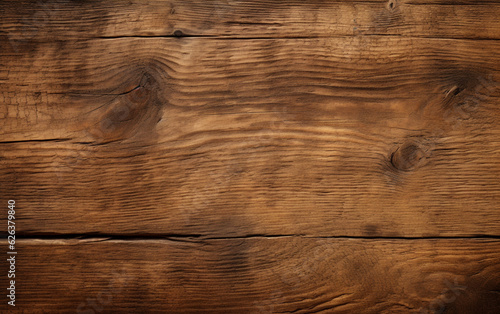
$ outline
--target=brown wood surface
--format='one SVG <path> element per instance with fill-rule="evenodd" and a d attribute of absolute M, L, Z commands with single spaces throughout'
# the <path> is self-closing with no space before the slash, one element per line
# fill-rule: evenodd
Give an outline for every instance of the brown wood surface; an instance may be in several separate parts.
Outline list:
<path fill-rule="evenodd" d="M 6 59 L 11 70 L 4 86 L 4 104 L 3 153 L 6 167 L 1 169 L 9 196 L 18 199 L 23 223 L 19 228 L 25 232 L 131 234 L 197 234 L 215 236 L 258 234 L 301 234 L 327 236 L 445 236 L 500 235 L 500 171 L 498 138 L 500 134 L 499 79 L 500 43 L 463 40 L 415 39 L 373 37 L 369 39 L 351 38 L 266 40 L 156 39 L 114 39 L 42 44 L 38 53 Z"/>
<path fill-rule="evenodd" d="M 0 1 L 0 206 L 5 206 L 0 224 L 7 226 L 7 199 L 16 200 L 18 306 L 13 311 L 2 298 L 0 312 L 48 313 L 500 313 L 500 2 L 487 0 L 327 1 L 270 0 L 170 1 L 22 1 Z M 0 289 L 7 288 L 7 260 L 1 259 Z"/>
<path fill-rule="evenodd" d="M 500 242 L 496 240 L 374 240 L 352 239 L 316 239 L 296 237 L 266 238 L 241 239 L 197 240 L 187 239 L 126 241 L 101 239 L 85 240 L 19 240 L 18 307 L 50 313 L 146 313 L 150 312 L 181 313 L 331 313 L 432 313 L 443 310 L 447 313 L 495 313 L 500 305 Z"/>
<path fill-rule="evenodd" d="M 500 2 L 492 0 L 372 0 L 368 1 L 316 0 L 307 1 L 295 0 L 190 0 L 122 1 L 118 0 L 102 1 L 33 1 L 5 0 L 0 3 L 0 7 L 5 13 L 0 28 L 5 34 L 19 42 L 48 41 L 102 37 L 130 37 L 173 36 L 178 35 L 244 38 L 253 37 L 322 37 L 336 35 L 356 36 L 372 34 L 423 37 L 489 39 L 500 39 Z"/>

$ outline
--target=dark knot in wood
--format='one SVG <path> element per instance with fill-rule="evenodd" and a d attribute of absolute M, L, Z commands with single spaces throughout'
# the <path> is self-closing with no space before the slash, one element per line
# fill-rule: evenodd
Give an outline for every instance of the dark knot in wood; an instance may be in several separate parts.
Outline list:
<path fill-rule="evenodd" d="M 426 161 L 430 155 L 430 150 L 424 143 L 416 141 L 411 140 L 406 142 L 401 145 L 392 153 L 390 161 L 393 166 L 397 169 L 401 171 L 410 171 L 422 166 Z"/>

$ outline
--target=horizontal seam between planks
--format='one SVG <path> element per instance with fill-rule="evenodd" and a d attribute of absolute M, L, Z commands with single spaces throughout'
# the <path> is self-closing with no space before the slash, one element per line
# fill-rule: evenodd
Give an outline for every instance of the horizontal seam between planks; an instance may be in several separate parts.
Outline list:
<path fill-rule="evenodd" d="M 483 235 L 461 236 L 423 236 L 419 237 L 389 236 L 313 236 L 302 234 L 278 234 L 274 235 L 258 234 L 253 234 L 238 236 L 230 236 L 218 237 L 204 236 L 200 234 L 132 234 L 128 235 L 120 234 L 102 234 L 98 233 L 86 234 L 52 234 L 20 233 L 17 240 L 78 240 L 90 242 L 115 241 L 129 241 L 166 240 L 180 242 L 195 242 L 199 240 L 203 241 L 208 240 L 231 240 L 261 238 L 292 238 L 315 239 L 350 239 L 373 240 L 472 240 L 481 239 L 500 240 L 500 235 Z M 4 233 L 4 237 L 8 236 Z"/>
<path fill-rule="evenodd" d="M 96 40 L 100 39 L 104 40 L 123 39 L 127 38 L 134 39 L 155 39 L 168 38 L 180 40 L 184 38 L 214 40 L 282 40 L 305 39 L 328 39 L 345 38 L 382 37 L 380 38 L 389 37 L 412 39 L 423 39 L 446 40 L 492 41 L 499 41 L 500 38 L 476 37 L 450 37 L 428 36 L 410 36 L 398 34 L 388 34 L 375 33 L 371 34 L 351 35 L 345 34 L 347 35 L 303 36 L 291 36 L 275 37 L 271 36 L 267 37 L 263 36 L 231 36 L 209 35 L 186 35 L 181 36 L 169 35 L 153 35 L 151 36 L 143 35 L 103 36 L 80 38 L 81 41 L 90 40 Z M 57 39 L 59 40 L 45 41 L 41 40 L 33 41 L 33 43 L 45 44 L 47 43 L 70 42 L 74 42 L 74 39 Z"/>
<path fill-rule="evenodd" d="M 163 35 L 143 36 L 139 35 L 107 36 L 90 37 L 87 39 L 111 39 L 134 38 L 170 38 L 182 40 L 182 38 L 225 40 L 277 40 L 300 39 L 318 39 L 353 38 L 360 37 L 358 38 L 367 37 L 390 37 L 414 39 L 425 39 L 448 40 L 496 41 L 500 40 L 500 38 L 478 37 L 451 37 L 429 36 L 410 36 L 399 34 L 369 33 L 371 34 L 349 35 L 350 34 L 342 35 L 333 35 L 301 36 L 284 36 L 280 37 L 268 36 L 270 37 L 262 36 L 237 36 L 239 35 L 231 36 L 209 35 L 190 35 L 186 34 L 182 36 L 168 35 Z"/>

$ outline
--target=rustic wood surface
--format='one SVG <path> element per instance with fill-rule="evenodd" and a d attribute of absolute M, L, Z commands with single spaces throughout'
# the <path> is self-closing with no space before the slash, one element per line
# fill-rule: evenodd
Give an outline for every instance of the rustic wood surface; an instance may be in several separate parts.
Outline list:
<path fill-rule="evenodd" d="M 247 38 L 252 37 L 278 38 L 289 37 L 323 37 L 343 35 L 350 36 L 379 34 L 384 35 L 449 38 L 500 39 L 500 7 L 497 0 L 362 0 L 353 1 L 335 0 L 331 1 L 321 0 L 304 1 L 298 0 L 165 0 L 143 1 L 139 0 L 125 1 L 114 0 L 104 1 L 35 1 L 3 0 L 0 6 L 5 13 L 0 29 L 8 36 L 19 40 L 38 41 L 70 40 L 100 37 L 131 37 L 172 36 L 179 33 L 192 36 Z"/>
<path fill-rule="evenodd" d="M 40 44 L 39 53 L 8 59 L 10 71 L 3 88 L 15 91 L 4 94 L 4 163 L 1 176 L 6 178 L 8 195 L 21 201 L 22 231 L 49 233 L 159 234 L 197 234 L 215 236 L 258 234 L 287 234 L 371 236 L 443 236 L 500 235 L 500 204 L 499 119 L 500 43 L 465 40 L 408 39 L 380 37 L 350 38 L 266 40 L 154 39 L 103 39 L 74 43 Z"/>
<path fill-rule="evenodd" d="M 356 313 L 426 313 L 445 310 L 449 313 L 494 313 L 500 305 L 499 291 L 500 287 L 500 241 L 470 239 L 422 240 L 317 239 L 298 237 L 258 238 L 241 239 L 199 240 L 176 239 L 123 241 L 102 239 L 84 240 L 24 240 L 19 242 L 19 308 L 30 306 L 32 311 L 89 313 L 93 312 L 135 313 L 158 312 L 174 313 L 191 312 L 224 313 L 315 313 L 319 312 Z"/>
<path fill-rule="evenodd" d="M 7 1 L 0 1 L 0 197 L 6 213 L 8 199 L 16 200 L 16 229 L 18 237 L 18 302 L 14 313 L 195 313 L 500 313 L 500 2 L 459 0 L 355 1 L 181 0 L 165 1 Z M 0 275 L 0 289 L 7 287 L 7 275 Z M 0 311 L 10 310 L 4 297 Z M 7 213 L 0 217 L 1 224 L 7 226 Z"/>

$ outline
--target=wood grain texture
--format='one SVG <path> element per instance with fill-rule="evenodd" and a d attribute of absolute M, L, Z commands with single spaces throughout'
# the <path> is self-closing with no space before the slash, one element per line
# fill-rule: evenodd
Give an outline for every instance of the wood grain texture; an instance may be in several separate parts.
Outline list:
<path fill-rule="evenodd" d="M 112 39 L 40 44 L 37 51 L 15 55 L 3 52 L 9 75 L 1 84 L 3 109 L 2 148 L 2 183 L 4 192 L 20 201 L 23 233 L 198 234 L 206 236 L 304 234 L 315 236 L 402 236 L 406 237 L 500 235 L 499 93 L 499 43 L 467 40 L 413 39 L 374 36 L 367 38 L 228 40 L 191 38 L 143 39 Z"/>
<path fill-rule="evenodd" d="M 500 1 L 485 0 L 310 0 L 280 0 L 30 1 L 0 0 L 0 205 L 16 199 L 17 262 L 16 267 L 17 305 L 15 313 L 475 313 L 497 314 L 500 310 Z M 0 289 L 8 287 L 6 275 L 1 275 Z M 0 261 L 0 272 L 9 268 L 5 258 Z M 8 312 L 6 299 L 0 303 L 0 312 Z M 6 217 L 0 214 L 0 224 L 6 225 Z"/>
<path fill-rule="evenodd" d="M 500 305 L 498 295 L 500 287 L 500 242 L 489 240 L 378 240 L 344 239 L 311 239 L 294 237 L 273 238 L 226 239 L 199 241 L 186 239 L 182 241 L 158 240 L 133 241 L 107 240 L 24 240 L 19 242 L 18 268 L 18 304 L 21 309 L 29 309 L 29 313 L 90 313 L 292 313 L 437 313 L 495 313 Z M 1 308 L 6 309 L 2 301 Z"/>
<path fill-rule="evenodd" d="M 137 1 L 18 1 L 1 1 L 0 6 L 5 15 L 0 24 L 0 30 L 10 39 L 15 41 L 11 43 L 14 48 L 39 41 L 70 40 L 95 37 L 168 36 L 186 35 L 191 36 L 244 37 L 292 37 L 339 36 L 390 35 L 423 37 L 491 39 L 500 39 L 500 3 L 496 1 L 407 0 L 335 1 L 316 0 L 312 1 L 289 0 L 267 1 L 224 0 L 216 1 L 185 0 Z"/>

